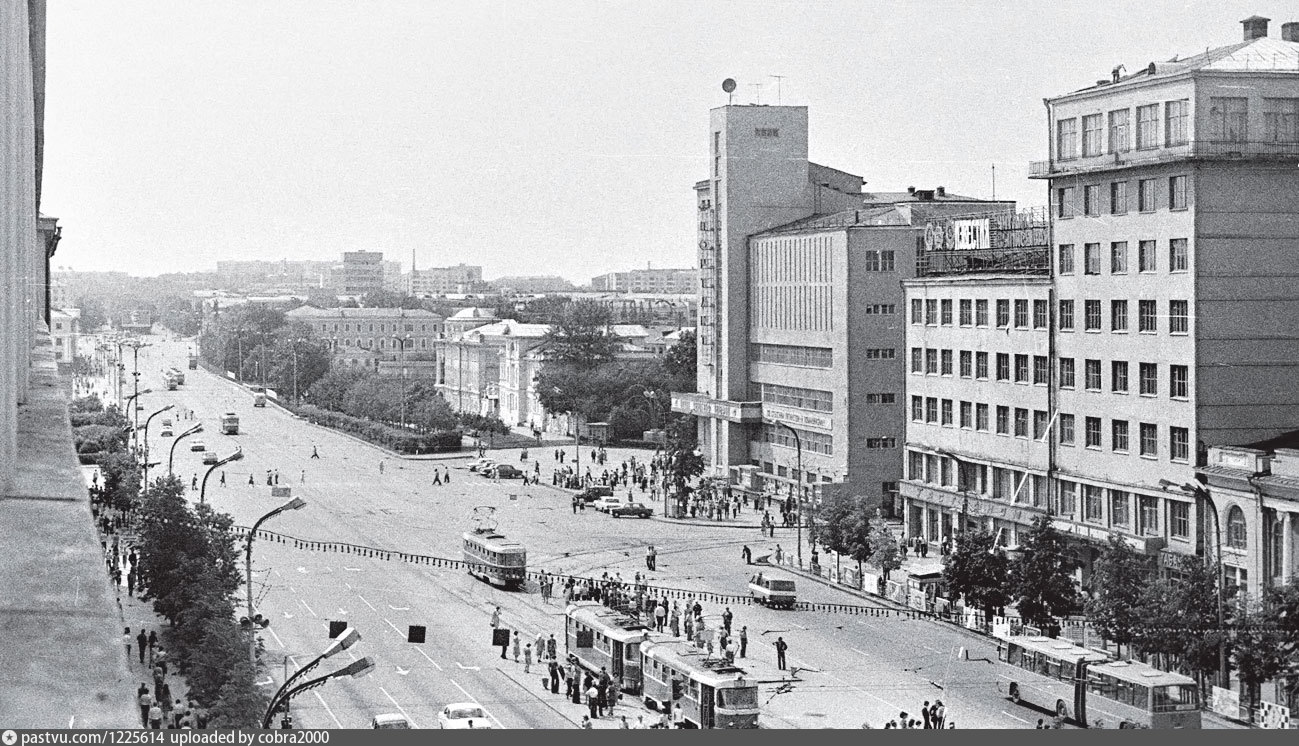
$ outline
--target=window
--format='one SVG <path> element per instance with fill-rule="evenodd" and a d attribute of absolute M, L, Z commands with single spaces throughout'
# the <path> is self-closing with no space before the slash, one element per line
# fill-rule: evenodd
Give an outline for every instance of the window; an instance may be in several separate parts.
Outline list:
<path fill-rule="evenodd" d="M 1102 387 L 1101 378 L 1101 361 L 1094 359 L 1085 359 L 1085 374 L 1084 386 L 1087 390 L 1094 391 L 1100 391 Z"/>
<path fill-rule="evenodd" d="M 1084 245 L 1084 274 L 1089 275 L 1099 275 L 1101 272 L 1101 264 L 1100 243 L 1088 243 Z"/>
<path fill-rule="evenodd" d="M 1299 141 L 1299 99 L 1293 98 L 1282 99 L 1264 98 L 1263 103 L 1264 142 L 1294 143 Z"/>
<path fill-rule="evenodd" d="M 1101 155 L 1103 146 L 1103 125 L 1102 114 L 1095 114 L 1082 116 L 1082 128 L 1083 132 L 1082 143 L 1082 153 L 1083 157 Z"/>
<path fill-rule="evenodd" d="M 1152 212 L 1156 209 L 1155 192 L 1155 187 L 1156 183 L 1154 179 L 1143 179 L 1138 181 L 1138 207 L 1140 212 Z"/>
<path fill-rule="evenodd" d="M 1061 445 L 1074 445 L 1075 441 L 1075 419 L 1073 414 L 1060 414 L 1059 417 L 1059 441 Z"/>
<path fill-rule="evenodd" d="M 963 378 L 973 378 L 973 352 L 966 350 L 961 350 L 959 356 L 959 375 Z"/>
<path fill-rule="evenodd" d="M 975 352 L 975 377 L 987 381 L 989 372 L 988 370 L 989 356 L 987 352 Z"/>
<path fill-rule="evenodd" d="M 1060 382 L 1060 388 L 1075 388 L 1075 362 L 1074 358 L 1065 358 L 1063 357 L 1059 359 Z"/>
<path fill-rule="evenodd" d="M 1144 240 L 1139 242 L 1138 250 L 1139 268 L 1140 272 L 1156 272 L 1156 242 L 1152 240 Z"/>
<path fill-rule="evenodd" d="M 928 375 L 937 375 L 939 371 L 938 366 L 938 350 L 933 348 L 926 348 L 925 353 L 925 373 Z"/>
<path fill-rule="evenodd" d="M 1101 300 L 1084 300 L 1085 318 L 1085 331 L 1100 331 L 1102 326 L 1101 311 Z"/>
<path fill-rule="evenodd" d="M 940 303 L 940 325 L 952 325 L 953 321 L 953 301 L 950 299 L 942 299 Z"/>
<path fill-rule="evenodd" d="M 1187 334 L 1189 330 L 1189 302 L 1185 300 L 1170 300 L 1169 305 L 1169 330 L 1170 334 Z"/>
<path fill-rule="evenodd" d="M 984 299 L 975 300 L 975 325 L 979 327 L 988 327 L 988 301 Z"/>
<path fill-rule="evenodd" d="M 923 373 L 924 367 L 924 353 L 923 348 L 913 347 L 911 350 L 911 362 L 910 369 L 912 373 L 918 374 Z"/>
<path fill-rule="evenodd" d="M 1120 490 L 1110 490 L 1110 510 L 1111 522 L 1114 526 L 1125 527 L 1130 526 L 1130 493 Z"/>
<path fill-rule="evenodd" d="M 989 428 L 989 405 L 980 403 L 975 406 L 976 419 L 975 424 L 976 430 L 982 431 L 986 432 Z"/>
<path fill-rule="evenodd" d="M 1239 143 L 1248 141 L 1248 131 L 1247 124 L 1248 110 L 1247 99 L 1242 97 L 1211 97 L 1210 101 L 1209 124 L 1209 140 L 1219 143 Z"/>
<path fill-rule="evenodd" d="M 756 362 L 798 367 L 820 368 L 831 369 L 833 362 L 833 350 L 830 348 L 754 343 L 750 345 L 750 357 Z"/>
<path fill-rule="evenodd" d="M 937 299 L 929 299 L 925 301 L 925 325 L 937 325 L 938 321 L 938 303 Z"/>
<path fill-rule="evenodd" d="M 1129 116 L 1131 111 L 1127 109 L 1122 109 L 1109 112 L 1108 117 L 1109 133 L 1108 152 L 1112 154 L 1127 152 L 1130 148 Z"/>
<path fill-rule="evenodd" d="M 1027 329 L 1029 324 L 1028 311 L 1029 307 L 1027 299 L 1016 299 L 1014 302 L 1014 316 L 1015 328 L 1020 329 Z"/>
<path fill-rule="evenodd" d="M 1187 428 L 1177 427 L 1169 427 L 1170 439 L 1169 444 L 1170 460 L 1184 463 L 1189 461 L 1189 432 Z"/>
<path fill-rule="evenodd" d="M 1040 410 L 1034 410 L 1033 415 L 1033 438 L 1039 440 L 1045 436 L 1049 423 L 1049 417 L 1047 412 Z"/>
<path fill-rule="evenodd" d="M 1102 438 L 1101 419 L 1096 417 L 1085 417 L 1085 446 L 1089 448 L 1100 448 Z"/>
<path fill-rule="evenodd" d="M 1128 393 L 1129 387 L 1129 369 L 1127 361 L 1112 361 L 1111 366 L 1111 389 L 1113 393 Z"/>
<path fill-rule="evenodd" d="M 1165 102 L 1165 140 L 1166 146 L 1173 146 L 1185 144 L 1188 140 L 1189 100 L 1181 100 Z"/>
<path fill-rule="evenodd" d="M 1247 525 L 1242 510 L 1237 506 L 1231 506 L 1226 523 L 1227 534 L 1226 543 L 1231 549 L 1246 550 L 1248 546 L 1247 539 Z"/>
<path fill-rule="evenodd" d="M 866 449 L 891 449 L 896 447 L 896 439 L 892 437 L 882 437 L 878 438 L 866 438 Z"/>
<path fill-rule="evenodd" d="M 924 477 L 924 454 L 913 451 L 908 451 L 908 479 L 919 481 L 923 481 Z"/>
<path fill-rule="evenodd" d="M 1058 273 L 1062 275 L 1070 275 L 1074 273 L 1074 244 L 1061 244 L 1058 249 Z"/>
<path fill-rule="evenodd" d="M 953 374 L 953 351 L 950 349 L 943 349 L 941 352 L 941 375 L 949 376 Z"/>
<path fill-rule="evenodd" d="M 996 377 L 998 381 L 1010 381 L 1010 355 L 1007 353 L 996 353 Z"/>
<path fill-rule="evenodd" d="M 1158 134 L 1159 104 L 1151 104 L 1144 106 L 1137 107 L 1137 123 L 1136 127 L 1137 149 L 1150 149 L 1158 146 Z"/>
<path fill-rule="evenodd" d="M 923 324 L 923 314 L 924 304 L 923 299 L 916 298 L 911 300 L 911 305 L 910 320 L 913 325 Z"/>
<path fill-rule="evenodd" d="M 1158 535 L 1159 531 L 1158 516 L 1158 498 L 1144 495 L 1138 497 L 1138 516 L 1139 524 L 1137 528 L 1138 532 L 1143 535 Z"/>
<path fill-rule="evenodd" d="M 1029 379 L 1029 355 L 1025 354 L 1014 354 L 1015 378 L 1015 383 L 1028 383 Z"/>
<path fill-rule="evenodd" d="M 804 451 L 830 456 L 834 455 L 834 448 L 833 437 L 828 434 L 802 430 L 796 430 Z M 763 424 L 763 440 L 768 443 L 785 448 L 794 449 L 796 445 L 795 439 L 784 427 L 780 427 L 770 424 Z M 784 467 L 780 467 L 778 473 L 783 476 Z"/>
<path fill-rule="evenodd" d="M 868 393 L 866 396 L 866 404 L 884 405 L 895 404 L 895 393 Z"/>
<path fill-rule="evenodd" d="M 1139 319 L 1139 331 L 1149 333 L 1157 332 L 1157 318 L 1156 301 L 1152 300 L 1140 300 L 1138 303 Z"/>
<path fill-rule="evenodd" d="M 1045 385 L 1049 383 L 1049 357 L 1036 355 L 1033 358 L 1033 383 L 1038 384 Z"/>
<path fill-rule="evenodd" d="M 1073 331 L 1074 327 L 1074 300 L 1059 300 L 1059 327 L 1060 331 Z"/>
<path fill-rule="evenodd" d="M 1101 488 L 1091 485 L 1083 485 L 1083 517 L 1085 521 L 1098 523 L 1103 521 L 1103 492 Z"/>
<path fill-rule="evenodd" d="M 1111 331 L 1116 332 L 1124 332 L 1128 331 L 1128 301 L 1124 300 L 1111 300 Z"/>
<path fill-rule="evenodd" d="M 1112 420 L 1112 438 L 1111 442 L 1112 450 L 1119 452 L 1127 452 L 1129 449 L 1129 433 L 1128 422 L 1124 420 Z"/>
<path fill-rule="evenodd" d="M 1056 189 L 1056 214 L 1059 219 L 1067 219 L 1073 217 L 1074 213 L 1073 203 L 1074 203 L 1074 187 L 1064 187 Z"/>
<path fill-rule="evenodd" d="M 959 405 L 959 424 L 962 429 L 970 429 L 973 425 L 973 406 L 971 402 L 967 401 L 961 401 Z"/>
<path fill-rule="evenodd" d="M 1189 539 L 1190 515 L 1189 504 L 1170 500 L 1168 504 L 1169 513 L 1168 522 L 1170 535 L 1175 538 Z"/>
<path fill-rule="evenodd" d="M 793 387 L 767 383 L 756 383 L 758 400 L 768 403 L 823 412 L 833 412 L 833 395 L 830 391 Z"/>
<path fill-rule="evenodd" d="M 1047 329 L 1049 325 L 1049 310 L 1048 301 L 1044 299 L 1035 299 L 1033 302 L 1033 327 L 1036 329 Z"/>
<path fill-rule="evenodd" d="M 914 421 L 920 422 L 924 420 L 924 398 L 920 396 L 914 395 L 911 398 L 911 419 Z"/>
<path fill-rule="evenodd" d="M 1176 399 L 1189 399 L 1188 367 L 1184 365 L 1170 365 L 1170 397 Z"/>
<path fill-rule="evenodd" d="M 996 409 L 996 432 L 1000 435 L 1008 435 L 1010 431 L 1010 408 L 1007 406 L 1002 406 L 998 405 Z"/>
<path fill-rule="evenodd" d="M 1179 176 L 1173 176 L 1169 178 L 1169 193 L 1168 197 L 1170 210 L 1179 210 L 1187 208 L 1187 176 L 1181 175 Z"/>
<path fill-rule="evenodd" d="M 1127 211 L 1127 205 L 1126 182 L 1118 181 L 1120 182 L 1112 182 L 1110 186 L 1110 211 L 1112 215 L 1125 214 Z"/>
<path fill-rule="evenodd" d="M 1071 118 L 1057 122 L 1057 159 L 1062 160 L 1068 160 L 1077 157 L 1077 118 Z"/>
<path fill-rule="evenodd" d="M 1084 206 L 1084 214 L 1090 216 L 1095 216 L 1100 214 L 1100 200 L 1101 194 L 1100 189 L 1100 185 L 1088 185 L 1083 188 Z"/>
<path fill-rule="evenodd" d="M 893 251 L 868 251 L 864 253 L 865 265 L 865 270 L 873 272 L 890 272 L 895 270 L 895 255 Z"/>
<path fill-rule="evenodd" d="M 1059 513 L 1063 515 L 1072 516 L 1076 511 L 1076 483 L 1070 481 L 1062 480 L 1059 483 Z"/>
<path fill-rule="evenodd" d="M 1128 245 L 1126 241 L 1111 242 L 1110 261 L 1112 274 L 1126 274 L 1128 265 Z"/>
<path fill-rule="evenodd" d="M 1158 430 L 1157 425 L 1148 423 L 1141 423 L 1139 427 L 1140 433 L 1140 455 L 1147 457 L 1155 457 L 1158 453 L 1157 443 L 1158 435 Z"/>
<path fill-rule="evenodd" d="M 925 419 L 926 423 L 936 423 L 938 420 L 938 402 L 937 398 L 931 397 L 927 397 L 925 401 L 926 410 Z"/>
<path fill-rule="evenodd" d="M 949 426 L 953 424 L 953 400 L 949 399 L 941 399 L 941 424 L 944 426 Z"/>
<path fill-rule="evenodd" d="M 1021 408 L 1014 408 L 1014 437 L 1028 437 L 1029 417 L 1029 413 L 1027 409 Z"/>
<path fill-rule="evenodd" d="M 996 326 L 999 328 L 1009 327 L 1010 323 L 1010 302 L 1006 299 L 998 299 L 996 302 Z"/>
<path fill-rule="evenodd" d="M 892 315 L 896 313 L 896 306 L 893 304 L 872 304 L 864 307 L 863 312 L 869 315 Z"/>
<path fill-rule="evenodd" d="M 972 301 L 969 299 L 961 299 L 959 302 L 959 324 L 962 326 L 971 326 L 973 322 Z"/>
<path fill-rule="evenodd" d="M 1158 366 L 1154 363 L 1143 363 L 1139 363 L 1139 393 L 1144 396 L 1152 396 L 1157 395 L 1158 383 Z"/>
<path fill-rule="evenodd" d="M 779 128 L 768 128 L 760 127 L 755 129 L 755 137 L 770 138 L 779 137 Z"/>
<path fill-rule="evenodd" d="M 1189 266 L 1188 246 L 1187 239 L 1171 239 L 1169 245 L 1170 267 L 1170 272 L 1184 272 L 1188 270 Z"/>

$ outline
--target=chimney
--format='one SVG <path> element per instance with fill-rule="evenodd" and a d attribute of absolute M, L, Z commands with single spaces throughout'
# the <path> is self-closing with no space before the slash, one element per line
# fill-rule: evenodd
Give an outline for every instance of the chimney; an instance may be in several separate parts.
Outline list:
<path fill-rule="evenodd" d="M 1267 37 L 1268 33 L 1268 24 L 1270 19 L 1255 15 L 1241 21 L 1244 29 L 1244 41 L 1250 41 L 1254 39 Z"/>
<path fill-rule="evenodd" d="M 908 194 L 913 194 L 916 192 L 916 188 L 913 186 L 909 186 L 907 189 Z"/>
<path fill-rule="evenodd" d="M 937 196 L 942 197 L 946 196 L 945 191 L 945 186 L 938 186 L 936 189 Z"/>
<path fill-rule="evenodd" d="M 1290 22 L 1282 25 L 1282 38 L 1284 41 L 1295 42 L 1299 42 L 1299 22 Z"/>

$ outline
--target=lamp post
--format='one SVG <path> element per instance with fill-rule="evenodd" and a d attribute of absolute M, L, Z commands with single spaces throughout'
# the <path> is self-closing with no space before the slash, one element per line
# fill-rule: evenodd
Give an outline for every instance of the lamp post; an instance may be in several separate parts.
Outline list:
<path fill-rule="evenodd" d="M 138 420 L 138 409 L 133 409 L 134 418 L 134 426 L 132 429 L 133 450 L 139 455 L 138 436 L 139 425 Z M 138 397 L 142 395 L 152 393 L 152 389 L 146 389 L 142 391 L 137 391 L 126 399 L 126 406 L 133 408 L 138 406 L 135 402 Z M 138 378 L 137 380 L 137 388 L 138 386 Z"/>
<path fill-rule="evenodd" d="M 241 448 L 230 456 L 219 460 L 215 463 L 206 471 L 201 484 L 200 493 L 200 504 L 205 504 L 205 493 L 206 483 L 211 473 L 220 467 L 232 462 L 243 458 L 243 454 Z"/>
<path fill-rule="evenodd" d="M 139 385 L 138 356 L 140 348 L 151 346 L 138 339 L 132 339 L 120 343 L 133 348 L 133 371 L 134 387 L 135 393 L 132 398 L 133 399 L 140 394 Z M 133 434 L 136 451 L 139 452 L 138 428 L 139 430 L 138 412 L 138 408 L 133 411 L 133 419 L 136 430 Z"/>
<path fill-rule="evenodd" d="M 368 674 L 376 667 L 374 663 L 369 657 L 363 657 L 343 668 L 299 685 L 282 695 L 279 700 L 286 704 L 297 694 L 322 685 L 332 679 L 348 676 L 355 678 L 359 678 Z M 269 728 L 272 716 L 277 706 L 277 701 L 273 700 L 263 719 L 263 728 Z"/>
<path fill-rule="evenodd" d="M 146 486 L 148 485 L 149 450 L 148 429 L 153 418 L 162 413 L 170 410 L 174 408 L 174 404 L 169 404 L 161 409 L 152 413 L 146 418 L 146 422 L 144 428 L 144 456 L 143 479 Z"/>
<path fill-rule="evenodd" d="M 352 647 L 355 643 L 361 641 L 361 634 L 354 628 L 349 626 L 336 638 L 332 641 L 325 651 L 286 679 L 283 684 L 270 699 L 270 703 L 263 719 L 263 728 L 269 728 L 274 714 L 282 704 L 286 711 L 290 702 L 286 699 L 279 704 L 281 697 L 298 680 L 317 666 L 326 659 Z"/>
<path fill-rule="evenodd" d="M 254 538 L 259 527 L 268 520 L 288 510 L 296 510 L 305 506 L 306 502 L 300 498 L 293 498 L 291 501 L 265 514 L 254 523 L 247 536 L 245 553 L 247 615 L 250 623 L 249 654 L 249 661 L 255 668 L 256 662 L 256 631 L 253 622 L 254 616 L 252 582 L 252 551 Z"/>
<path fill-rule="evenodd" d="M 802 528 L 803 518 L 802 514 L 803 492 L 803 473 L 801 439 L 797 431 L 785 423 L 778 421 L 772 421 L 771 424 L 784 428 L 792 434 L 795 440 L 798 477 L 798 492 L 796 498 L 797 516 L 796 521 L 797 531 L 796 548 L 799 567 L 803 568 L 802 557 Z"/>
<path fill-rule="evenodd" d="M 956 466 L 955 482 L 957 490 L 962 495 L 962 504 L 959 529 L 958 533 L 964 534 L 967 529 L 968 521 L 969 495 L 963 477 L 966 472 L 965 463 L 963 459 L 948 451 L 936 450 L 938 455 L 952 459 Z M 906 524 L 906 516 L 904 515 L 904 527 Z"/>
<path fill-rule="evenodd" d="M 1207 490 L 1201 485 L 1189 482 L 1180 484 L 1161 478 L 1158 483 L 1161 488 L 1166 491 L 1173 489 L 1192 495 L 1197 499 L 1197 508 L 1212 514 L 1214 522 L 1214 546 L 1217 566 L 1215 576 L 1217 622 L 1220 636 L 1225 621 L 1223 583 L 1222 538 L 1220 519 L 1217 509 L 1213 503 Z M 1218 676 L 1219 684 L 1226 686 L 1228 682 L 1227 652 L 1224 639 L 1219 640 L 1219 665 Z M 1205 562 L 1209 562 L 1209 553 L 1205 551 Z"/>
<path fill-rule="evenodd" d="M 170 476 L 173 472 L 173 468 L 174 453 L 177 445 L 181 440 L 190 435 L 202 432 L 204 427 L 199 423 L 193 427 L 181 433 L 175 437 L 169 451 L 168 466 L 168 473 Z"/>
<path fill-rule="evenodd" d="M 406 342 L 412 338 L 409 334 L 403 337 L 393 336 L 390 338 L 399 345 L 399 368 L 401 392 L 401 426 L 405 430 L 406 420 L 406 388 L 405 383 L 406 375 L 406 370 L 404 364 L 404 351 Z"/>

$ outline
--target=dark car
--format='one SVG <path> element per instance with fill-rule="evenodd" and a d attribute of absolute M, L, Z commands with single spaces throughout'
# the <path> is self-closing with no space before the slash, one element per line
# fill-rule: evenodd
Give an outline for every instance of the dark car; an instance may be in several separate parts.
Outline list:
<path fill-rule="evenodd" d="M 515 466 L 508 464 L 499 464 L 493 467 L 492 473 L 498 478 L 522 478 L 523 472 Z"/>
<path fill-rule="evenodd" d="M 650 518 L 653 514 L 653 509 L 641 503 L 625 503 L 614 507 L 610 508 L 608 512 L 612 516 L 616 518 L 621 517 L 627 517 Z"/>
<path fill-rule="evenodd" d="M 608 497 L 613 495 L 613 487 L 602 485 L 593 485 L 582 489 L 576 495 L 578 499 L 588 503 L 594 502 L 602 497 Z"/>

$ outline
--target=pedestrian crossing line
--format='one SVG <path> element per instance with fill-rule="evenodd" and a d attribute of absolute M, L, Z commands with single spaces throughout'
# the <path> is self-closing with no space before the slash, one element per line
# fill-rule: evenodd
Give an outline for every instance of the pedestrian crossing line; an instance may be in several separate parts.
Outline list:
<path fill-rule="evenodd" d="M 482 707 L 482 704 L 471 694 L 454 680 L 448 679 L 452 684 L 462 691 L 469 700 Z M 489 718 L 496 723 L 497 727 L 503 729 L 505 726 L 489 711 L 483 708 L 487 713 Z"/>
<path fill-rule="evenodd" d="M 379 686 L 380 690 L 406 718 L 412 728 L 417 728 L 419 727 L 400 704 L 391 695 L 384 687 Z"/>
<path fill-rule="evenodd" d="M 428 660 L 432 664 L 438 669 L 436 670 L 443 671 L 442 667 L 427 654 L 424 650 L 420 648 L 415 649 Z"/>
<path fill-rule="evenodd" d="M 310 613 L 311 613 L 313 617 L 319 617 L 316 613 L 303 599 L 299 599 L 299 603 Z"/>
<path fill-rule="evenodd" d="M 371 604 L 371 603 L 358 593 L 357 595 L 359 599 L 363 601 L 372 611 L 377 611 L 377 608 Z"/>
<path fill-rule="evenodd" d="M 398 634 L 404 636 L 404 633 L 395 625 L 391 621 L 384 617 L 384 621 Z"/>
<path fill-rule="evenodd" d="M 312 692 L 336 724 L 337 728 L 342 728 L 342 725 L 332 710 L 327 704 L 319 692 L 315 691 Z"/>
<path fill-rule="evenodd" d="M 282 649 L 285 649 L 286 647 L 281 639 L 273 629 L 268 628 L 268 630 Z"/>
<path fill-rule="evenodd" d="M 1025 724 L 1029 724 L 1028 720 L 1021 718 L 1012 714 L 1004 710 L 1000 713 L 1015 720 Z"/>

